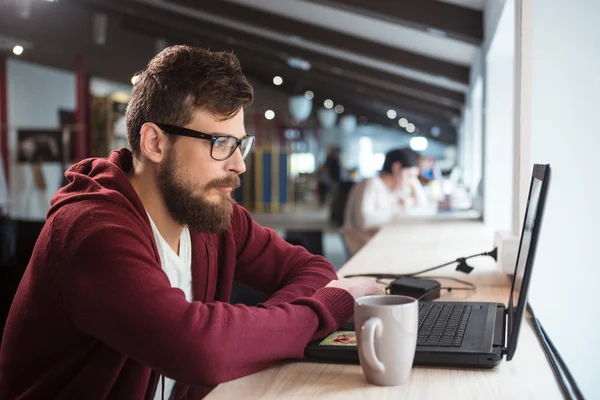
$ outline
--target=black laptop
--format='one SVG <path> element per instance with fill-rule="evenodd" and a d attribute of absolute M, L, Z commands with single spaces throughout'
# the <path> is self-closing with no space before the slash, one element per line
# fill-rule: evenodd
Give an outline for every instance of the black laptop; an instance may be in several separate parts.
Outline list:
<path fill-rule="evenodd" d="M 423 301 L 419 303 L 419 329 L 417 347 L 414 363 L 418 365 L 436 365 L 491 368 L 499 364 L 505 354 L 507 360 L 511 360 L 515 353 L 521 324 L 527 303 L 527 295 L 550 177 L 550 166 L 535 164 L 533 170 L 524 222 L 508 305 L 485 302 L 429 302 Z M 358 353 L 355 341 L 353 321 L 351 320 L 338 331 L 330 335 L 324 340 L 311 343 L 306 347 L 306 360 L 342 363 L 359 363 Z"/>

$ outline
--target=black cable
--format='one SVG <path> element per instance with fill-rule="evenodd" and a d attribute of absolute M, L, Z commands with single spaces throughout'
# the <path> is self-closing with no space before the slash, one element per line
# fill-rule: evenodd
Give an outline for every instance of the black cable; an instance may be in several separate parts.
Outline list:
<path fill-rule="evenodd" d="M 386 279 L 384 278 L 376 278 L 375 281 L 380 284 L 386 285 L 390 285 L 389 284 L 388 282 L 382 282 L 381 279 Z"/>
<path fill-rule="evenodd" d="M 562 391 L 564 396 L 569 399 L 583 400 L 584 398 L 578 386 L 566 364 L 538 320 L 530 304 L 528 303 L 527 308 L 531 315 L 531 322 L 537 335 L 541 345 Z"/>
<path fill-rule="evenodd" d="M 375 273 L 359 274 L 355 274 L 345 275 L 344 278 L 363 277 L 372 277 L 378 279 L 397 279 L 403 277 L 412 277 L 444 267 L 455 263 L 459 264 L 458 269 L 468 274 L 473 269 L 466 264 L 466 260 L 477 257 L 482 256 L 490 256 L 497 260 L 497 248 L 494 248 L 492 251 L 475 254 L 467 257 L 461 257 L 449 262 L 433 267 L 412 273 L 404 274 Z"/>
<path fill-rule="evenodd" d="M 475 291 L 476 287 L 473 283 L 452 277 L 434 276 L 426 276 L 427 279 L 431 278 L 438 279 L 452 280 L 463 284 L 468 287 L 440 287 L 439 290 L 447 290 L 449 293 L 453 290 L 470 290 Z M 382 282 L 382 280 L 387 278 L 377 278 L 375 280 L 378 284 L 386 285 L 384 289 L 386 294 L 390 294 L 390 286 L 388 282 Z M 421 299 L 432 292 L 439 288 L 432 288 L 417 299 L 417 301 Z M 390 277 L 386 279 L 391 279 Z"/>
<path fill-rule="evenodd" d="M 385 285 L 386 285 L 384 289 L 385 293 L 386 294 L 390 294 L 389 291 L 390 287 L 388 282 L 382 282 L 381 279 L 377 278 L 376 277 L 375 281 L 380 284 Z"/>

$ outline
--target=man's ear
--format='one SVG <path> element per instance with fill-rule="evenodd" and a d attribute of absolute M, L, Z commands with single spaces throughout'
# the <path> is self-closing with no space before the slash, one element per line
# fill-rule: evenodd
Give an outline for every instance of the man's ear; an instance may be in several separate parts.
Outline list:
<path fill-rule="evenodd" d="M 140 149 L 142 154 L 149 160 L 159 165 L 166 156 L 169 145 L 169 138 L 155 123 L 144 123 L 140 131 Z"/>

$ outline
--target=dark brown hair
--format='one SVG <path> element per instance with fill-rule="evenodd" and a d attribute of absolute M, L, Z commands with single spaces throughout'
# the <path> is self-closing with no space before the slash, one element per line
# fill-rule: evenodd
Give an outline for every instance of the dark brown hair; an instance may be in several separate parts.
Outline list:
<path fill-rule="evenodd" d="M 394 162 L 400 162 L 403 168 L 408 168 L 418 166 L 419 157 L 419 153 L 416 152 L 409 148 L 401 148 L 399 149 L 395 149 L 388 152 L 385 157 L 384 163 L 382 168 L 382 172 L 386 172 L 391 173 Z"/>
<path fill-rule="evenodd" d="M 153 58 L 134 84 L 131 98 L 126 111 L 127 134 L 130 146 L 135 156 L 140 157 L 140 133 L 142 125 L 147 122 L 163 123 L 182 126 L 190 123 L 194 110 L 203 109 L 223 120 L 233 117 L 241 109 L 248 106 L 253 101 L 253 89 L 242 72 L 239 61 L 234 54 L 226 52 L 214 52 L 198 47 L 180 45 L 167 48 Z M 170 136 L 173 143 L 177 136 Z"/>

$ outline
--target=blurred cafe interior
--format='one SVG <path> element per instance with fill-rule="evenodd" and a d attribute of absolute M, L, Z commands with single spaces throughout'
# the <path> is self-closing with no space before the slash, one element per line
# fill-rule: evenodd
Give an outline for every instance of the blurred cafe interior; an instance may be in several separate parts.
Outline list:
<path fill-rule="evenodd" d="M 234 198 L 259 224 L 271 228 L 285 240 L 326 258 L 337 271 L 352 271 L 360 259 L 363 273 L 384 271 L 383 264 L 370 264 L 366 252 L 372 251 L 390 224 L 406 231 L 390 258 L 412 263 L 408 270 L 422 269 L 467 255 L 463 249 L 480 253 L 497 247 L 498 259 L 473 261 L 472 267 L 492 262 L 507 286 L 515 270 L 533 164 L 551 164 L 553 172 L 530 290 L 530 302 L 587 398 L 600 397 L 600 386 L 592 377 L 597 352 L 584 346 L 599 338 L 600 323 L 574 319 L 573 308 L 588 305 L 579 315 L 588 315 L 599 298 L 592 286 L 600 281 L 593 241 L 600 219 L 593 165 L 600 144 L 598 123 L 600 52 L 598 47 L 600 4 L 597 0 L 369 0 L 1 0 L 0 5 L 0 111 L 1 303 L 0 328 L 3 324 L 44 222 L 54 193 L 67 183 L 63 173 L 74 164 L 89 157 L 107 157 L 112 150 L 127 147 L 125 113 L 134 83 L 151 58 L 172 45 L 184 44 L 235 53 L 254 91 L 254 101 L 245 111 L 245 130 L 256 139 Z M 349 200 L 362 181 L 384 182 L 386 154 L 401 148 L 415 156 L 415 176 L 411 178 L 425 200 L 412 206 L 402 199 L 402 212 L 381 224 L 365 247 L 351 251 L 344 235 L 349 216 L 365 207 L 349 211 Z M 463 246 L 469 240 L 484 246 Z M 415 188 L 402 189 L 410 197 Z"/>

